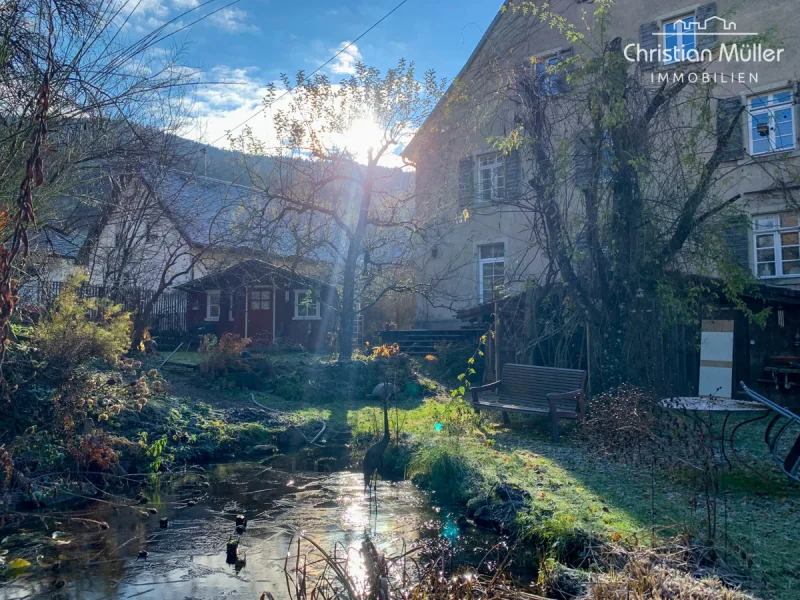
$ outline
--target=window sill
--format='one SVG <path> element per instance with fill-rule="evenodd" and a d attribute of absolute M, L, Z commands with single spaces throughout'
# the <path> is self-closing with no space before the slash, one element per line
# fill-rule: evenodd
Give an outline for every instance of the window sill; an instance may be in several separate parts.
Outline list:
<path fill-rule="evenodd" d="M 497 198 L 490 201 L 476 201 L 466 205 L 466 208 L 478 209 L 483 208 L 496 208 L 500 204 L 506 202 L 505 198 Z"/>
<path fill-rule="evenodd" d="M 218 322 L 219 320 L 219 318 L 207 317 L 204 320 L 207 322 Z"/>
<path fill-rule="evenodd" d="M 761 276 L 755 275 L 756 279 L 760 280 L 764 280 L 773 281 L 785 279 L 796 279 L 800 278 L 800 274 L 782 274 L 784 275 L 765 276 Z"/>
<path fill-rule="evenodd" d="M 744 166 L 769 162 L 773 160 L 782 160 L 800 157 L 800 150 L 796 148 L 790 149 L 754 155 L 748 155 L 744 158 L 736 160 L 737 166 Z M 724 161 L 729 163 L 735 161 Z"/>
<path fill-rule="evenodd" d="M 302 317 L 297 316 L 293 317 L 293 320 L 304 321 L 308 321 L 321 320 L 321 317 Z"/>

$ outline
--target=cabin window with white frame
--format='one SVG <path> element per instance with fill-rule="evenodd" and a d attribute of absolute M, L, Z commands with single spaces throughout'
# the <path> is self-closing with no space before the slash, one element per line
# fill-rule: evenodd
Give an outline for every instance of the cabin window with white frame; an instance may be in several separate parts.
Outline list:
<path fill-rule="evenodd" d="M 477 156 L 478 164 L 478 168 L 477 172 L 478 180 L 478 202 L 489 202 L 504 198 L 505 194 L 505 180 L 503 154 L 500 151 Z"/>
<path fill-rule="evenodd" d="M 206 307 L 207 311 L 206 316 L 206 320 L 211 321 L 218 321 L 220 316 L 220 304 L 221 292 L 218 290 L 208 290 L 206 293 Z"/>
<path fill-rule="evenodd" d="M 229 293 L 228 315 L 228 319 L 230 322 L 234 321 L 234 308 L 235 296 L 233 292 Z"/>
<path fill-rule="evenodd" d="M 792 90 L 785 90 L 751 98 L 748 103 L 750 118 L 750 155 L 758 155 L 795 149 L 796 145 L 795 122 Z"/>
<path fill-rule="evenodd" d="M 505 271 L 505 253 L 504 242 L 496 243 L 479 246 L 479 262 L 480 302 L 483 303 L 492 301 L 503 296 Z"/>
<path fill-rule="evenodd" d="M 320 319 L 320 304 L 318 300 L 315 300 L 312 290 L 294 290 L 295 301 L 294 304 L 294 319 Z"/>
<path fill-rule="evenodd" d="M 250 293 L 250 309 L 256 311 L 265 310 L 269 310 L 271 305 L 271 290 L 264 288 L 255 288 Z"/>
<path fill-rule="evenodd" d="M 755 270 L 758 277 L 764 278 L 769 277 L 794 276 L 800 275 L 800 230 L 797 213 L 783 213 L 772 215 L 763 215 L 754 217 Z"/>
<path fill-rule="evenodd" d="M 663 23 L 663 30 L 664 64 L 673 64 L 685 61 L 692 57 L 697 50 L 697 32 L 696 34 L 697 23 L 694 16 L 686 16 Z"/>

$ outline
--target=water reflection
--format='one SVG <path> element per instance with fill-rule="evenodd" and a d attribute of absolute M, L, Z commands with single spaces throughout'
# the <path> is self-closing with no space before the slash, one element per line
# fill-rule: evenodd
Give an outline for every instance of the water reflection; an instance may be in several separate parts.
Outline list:
<path fill-rule="evenodd" d="M 351 558 L 350 574 L 359 584 L 365 580 L 365 567 L 360 550 L 366 533 L 381 552 L 398 556 L 413 546 L 421 546 L 425 555 L 437 555 L 444 545 L 454 544 L 465 561 L 479 560 L 498 538 L 475 531 L 465 536 L 447 511 L 436 512 L 427 496 L 408 483 L 378 482 L 377 506 L 364 495 L 360 474 L 347 472 L 331 474 L 289 473 L 249 462 L 215 466 L 202 477 L 196 473 L 178 479 L 166 492 L 147 491 L 156 515 L 142 514 L 142 507 L 101 505 L 65 516 L 109 522 L 106 532 L 87 522 L 49 519 L 44 525 L 25 523 L 32 528 L 58 528 L 67 544 L 48 543 L 47 547 L 17 548 L 7 558 L 26 553 L 35 566 L 25 576 L 0 587 L 0 600 L 20 599 L 42 594 L 65 600 L 102 600 L 114 598 L 173 599 L 257 598 L 267 589 L 278 599 L 288 598 L 284 573 L 287 555 L 297 551 L 290 543 L 298 530 L 328 551 L 336 547 Z M 226 542 L 232 537 L 240 537 L 240 554 L 246 563 L 237 565 L 226 564 Z M 242 536 L 235 535 L 235 515 L 246 514 L 248 527 Z M 169 517 L 169 529 L 160 529 L 159 518 Z M 47 566 L 61 561 L 58 573 Z M 147 551 L 147 558 L 138 558 L 141 549 Z"/>

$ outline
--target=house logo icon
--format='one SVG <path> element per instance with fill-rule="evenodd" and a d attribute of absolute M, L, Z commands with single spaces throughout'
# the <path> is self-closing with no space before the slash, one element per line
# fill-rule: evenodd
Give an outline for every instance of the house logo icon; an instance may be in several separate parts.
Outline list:
<path fill-rule="evenodd" d="M 690 24 L 698 31 L 707 31 L 713 29 L 708 33 L 714 33 L 713 30 L 718 23 L 722 31 L 736 31 L 737 27 L 736 23 L 717 16 L 715 15 L 705 20 L 705 23 L 701 24 L 695 21 Z"/>
<path fill-rule="evenodd" d="M 715 15 L 705 19 L 702 23 L 696 20 L 690 20 L 678 21 L 677 25 L 682 32 L 692 32 L 699 33 L 710 36 L 733 36 L 760 35 L 755 32 L 739 32 L 737 25 L 734 21 L 730 21 Z M 652 35 L 662 37 L 669 35 L 663 31 L 652 32 Z"/>

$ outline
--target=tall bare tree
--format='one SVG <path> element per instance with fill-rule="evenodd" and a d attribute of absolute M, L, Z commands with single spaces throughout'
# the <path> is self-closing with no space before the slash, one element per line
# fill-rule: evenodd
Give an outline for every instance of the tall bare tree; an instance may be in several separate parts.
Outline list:
<path fill-rule="evenodd" d="M 414 194 L 398 165 L 384 167 L 425 119 L 443 92 L 444 84 L 430 71 L 419 81 L 413 65 L 400 61 L 397 67 L 384 73 L 359 63 L 355 74 L 339 83 L 333 83 L 323 74 L 307 79 L 301 71 L 293 81 L 284 76 L 283 87 L 292 91 L 284 107 L 276 109 L 273 121 L 279 143 L 275 148 L 256 139 L 249 130 L 236 141 L 250 154 L 272 156 L 276 168 L 270 172 L 252 177 L 268 196 L 293 213 L 308 215 L 310 223 L 324 222 L 331 225 L 326 243 L 331 261 L 336 259 L 342 291 L 341 325 L 339 343 L 340 360 L 351 358 L 356 305 L 365 289 L 374 301 L 388 290 L 412 290 L 414 285 L 401 267 L 409 253 L 410 243 L 421 230 L 414 216 Z M 270 104 L 277 100 L 280 90 L 274 89 L 264 102 Z M 367 146 L 366 156 L 359 156 L 356 150 Z"/>
<path fill-rule="evenodd" d="M 53 201 L 64 195 L 81 179 L 80 172 L 87 167 L 142 164 L 161 154 L 155 151 L 164 139 L 163 133 L 179 126 L 184 106 L 182 99 L 187 88 L 198 83 L 192 72 L 181 67 L 174 54 L 151 52 L 178 30 L 177 21 L 209 4 L 193 7 L 139 38 L 127 43 L 124 29 L 137 5 L 126 0 L 13 0 L 0 6 L 0 195 L 8 209 L 3 209 L 0 233 L 3 245 L 0 266 L 0 344 L 4 350 L 9 318 L 14 310 L 15 260 L 28 254 L 27 229 L 35 224 L 34 214 L 46 216 Z"/>

